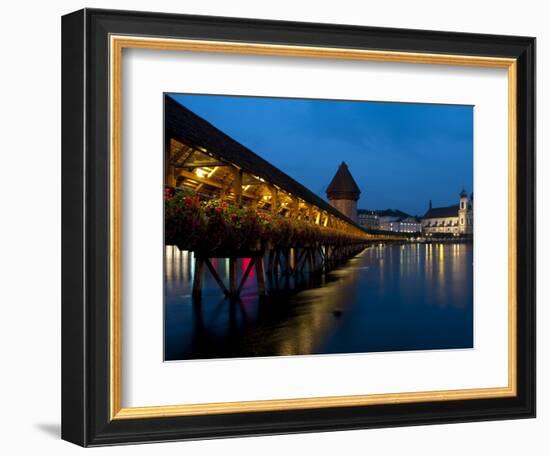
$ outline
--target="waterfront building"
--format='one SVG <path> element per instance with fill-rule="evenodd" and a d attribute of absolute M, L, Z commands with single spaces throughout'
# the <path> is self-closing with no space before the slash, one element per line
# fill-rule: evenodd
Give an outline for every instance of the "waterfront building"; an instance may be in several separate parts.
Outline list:
<path fill-rule="evenodd" d="M 356 223 L 358 223 L 357 201 L 359 200 L 361 191 L 351 174 L 346 163 L 342 162 L 327 189 L 326 193 L 331 205 Z"/>
<path fill-rule="evenodd" d="M 396 209 L 376 210 L 358 209 L 359 224 L 367 229 L 397 232 L 402 233 L 420 233 L 422 228 L 421 220 L 416 217 L 412 216 L 402 211 Z"/>
<path fill-rule="evenodd" d="M 459 200 L 458 204 L 442 207 L 432 207 L 432 201 L 430 200 L 428 210 L 422 218 L 422 231 L 426 236 L 439 235 L 451 235 L 458 236 L 471 235 L 473 232 L 473 193 L 469 198 L 467 192 L 463 189 L 459 195 Z"/>
<path fill-rule="evenodd" d="M 418 218 L 410 216 L 399 218 L 393 221 L 388 222 L 382 225 L 384 230 L 389 231 L 403 233 L 420 233 L 422 230 L 422 224 Z"/>
<path fill-rule="evenodd" d="M 395 209 L 388 209 L 384 210 L 380 210 L 376 211 L 379 219 L 379 229 L 385 231 L 396 231 L 398 224 L 397 222 L 402 219 L 409 217 L 409 214 L 399 210 Z"/>
<path fill-rule="evenodd" d="M 367 229 L 378 230 L 380 229 L 379 217 L 377 211 L 364 209 L 358 209 L 358 223 L 362 226 Z"/>
<path fill-rule="evenodd" d="M 380 230 L 405 233 L 420 233 L 422 228 L 420 220 L 401 211 L 388 209 L 388 210 L 378 212 L 380 223 Z"/>

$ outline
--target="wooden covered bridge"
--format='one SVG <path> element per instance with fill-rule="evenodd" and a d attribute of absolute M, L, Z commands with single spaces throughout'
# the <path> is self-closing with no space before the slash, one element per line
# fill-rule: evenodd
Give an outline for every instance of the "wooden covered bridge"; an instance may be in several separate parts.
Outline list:
<path fill-rule="evenodd" d="M 167 95 L 165 99 L 165 184 L 169 202 L 165 214 L 166 245 L 177 245 L 180 249 L 194 251 L 196 263 L 193 290 L 194 296 L 200 296 L 203 276 L 207 269 L 227 296 L 238 296 L 251 270 L 255 267 L 259 295 L 265 295 L 268 291 L 266 276 L 276 279 L 304 273 L 315 273 L 329 270 L 364 249 L 368 244 L 402 240 L 396 233 L 377 232 L 366 230 L 304 186 Z M 238 230 L 244 231 L 251 217 L 259 219 L 249 237 L 259 237 L 243 244 L 220 241 L 221 245 L 213 246 L 216 228 L 201 214 L 206 202 L 217 202 L 205 208 L 217 217 L 221 211 L 229 211 L 228 216 L 222 220 L 224 225 L 231 224 L 233 239 L 238 239 Z M 225 284 L 209 260 L 216 257 L 226 257 L 230 259 L 229 284 Z M 237 276 L 237 258 L 251 258 L 240 279 Z M 197 234 L 191 242 L 193 229 Z"/>

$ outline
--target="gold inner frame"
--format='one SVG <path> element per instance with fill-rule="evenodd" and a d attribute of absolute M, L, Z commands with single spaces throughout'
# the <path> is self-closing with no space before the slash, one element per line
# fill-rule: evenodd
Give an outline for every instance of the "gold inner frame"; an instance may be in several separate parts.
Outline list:
<path fill-rule="evenodd" d="M 477 56 L 416 53 L 264 44 L 124 36 L 111 35 L 110 41 L 110 262 L 110 419 L 127 419 L 184 416 L 229 413 L 387 404 L 510 397 L 517 395 L 517 291 L 516 287 L 517 249 L 517 201 L 516 189 L 517 175 L 517 63 L 516 59 Z M 326 59 L 355 60 L 497 68 L 508 69 L 508 79 L 508 282 L 508 386 L 502 387 L 433 391 L 267 400 L 123 408 L 121 403 L 122 391 L 122 335 L 122 276 L 121 235 L 122 231 L 121 184 L 121 141 L 122 51 L 127 48 L 279 56 Z"/>

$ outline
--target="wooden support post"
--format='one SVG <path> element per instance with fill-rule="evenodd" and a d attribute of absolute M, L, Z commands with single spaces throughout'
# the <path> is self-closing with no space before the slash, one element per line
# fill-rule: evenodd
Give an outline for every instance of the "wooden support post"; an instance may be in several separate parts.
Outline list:
<path fill-rule="evenodd" d="M 247 267 L 242 276 L 241 280 L 237 289 L 237 295 L 240 295 L 240 293 L 255 263 L 256 259 L 257 258 L 251 258 L 249 263 Z"/>
<path fill-rule="evenodd" d="M 313 248 L 308 248 L 308 254 L 307 252 L 308 258 L 308 263 L 309 273 L 311 274 L 316 272 L 315 261 L 315 252 Z"/>
<path fill-rule="evenodd" d="M 281 252 L 280 249 L 276 249 L 275 251 L 273 267 L 273 271 L 275 275 L 277 275 L 282 272 Z"/>
<path fill-rule="evenodd" d="M 314 270 L 317 273 L 321 270 L 322 266 L 322 256 L 321 258 L 318 254 L 317 246 L 312 249 L 312 253 Z"/>
<path fill-rule="evenodd" d="M 195 267 L 193 285 L 193 289 L 192 293 L 194 297 L 200 297 L 202 289 L 202 282 L 204 266 L 204 260 L 201 258 L 195 258 Z"/>
<path fill-rule="evenodd" d="M 303 248 L 300 253 L 297 263 L 297 269 L 298 267 L 300 273 L 303 272 L 305 266 L 307 262 L 307 248 Z"/>
<path fill-rule="evenodd" d="M 277 289 L 279 289 L 279 276 L 275 268 L 275 273 L 273 274 L 272 279 L 274 279 L 274 287 Z M 277 259 L 277 255 L 276 254 L 275 259 Z M 275 267 L 276 269 L 276 265 L 275 263 Z"/>
<path fill-rule="evenodd" d="M 273 273 L 274 267 L 274 254 L 275 252 L 272 248 L 270 251 L 269 249 L 267 260 L 267 274 L 270 275 Z"/>
<path fill-rule="evenodd" d="M 255 259 L 255 270 L 257 278 L 258 292 L 259 296 L 267 296 L 266 281 L 264 266 L 264 259 L 263 255 Z"/>
<path fill-rule="evenodd" d="M 242 179 L 243 173 L 242 169 L 238 170 L 234 168 L 234 173 L 233 190 L 235 194 L 235 204 L 239 206 L 241 206 L 242 200 Z"/>
<path fill-rule="evenodd" d="M 235 258 L 230 258 L 229 261 L 229 292 L 230 296 L 234 296 L 237 292 L 237 259 Z"/>
<path fill-rule="evenodd" d="M 222 186 L 219 191 L 219 197 L 221 201 L 225 201 L 227 196 L 228 190 L 228 188 L 224 186 Z"/>
<path fill-rule="evenodd" d="M 208 258 L 203 262 L 205 262 L 210 272 L 215 280 L 226 296 L 230 294 L 229 293 L 223 282 L 215 269 Z"/>
<path fill-rule="evenodd" d="M 299 206 L 299 198 L 297 197 L 292 196 L 292 199 L 291 216 L 296 218 L 299 219 L 299 213 L 300 215 Z"/>
<path fill-rule="evenodd" d="M 295 271 L 296 263 L 296 254 L 295 256 L 296 251 L 294 248 L 290 248 L 288 252 L 288 262 L 287 266 L 288 268 L 288 272 L 292 273 Z"/>
<path fill-rule="evenodd" d="M 287 276 L 291 273 L 292 269 L 291 262 L 291 250 L 292 249 L 288 248 L 283 251 L 284 258 L 284 264 L 285 262 L 284 268 L 284 272 L 285 276 Z"/>
<path fill-rule="evenodd" d="M 279 205 L 277 188 L 274 186 L 270 186 L 271 196 L 271 211 L 274 215 L 278 213 Z"/>
<path fill-rule="evenodd" d="M 171 139 L 169 135 L 165 131 L 165 159 L 164 164 L 165 170 L 164 185 L 170 187 L 176 187 L 176 179 L 173 166 L 172 166 L 170 161 L 171 155 Z"/>

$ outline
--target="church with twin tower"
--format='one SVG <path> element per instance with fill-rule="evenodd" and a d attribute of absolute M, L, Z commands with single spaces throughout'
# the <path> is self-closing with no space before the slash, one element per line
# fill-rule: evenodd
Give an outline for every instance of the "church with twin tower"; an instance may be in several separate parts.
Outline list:
<path fill-rule="evenodd" d="M 357 184 L 351 174 L 346 163 L 342 162 L 327 189 L 326 192 L 329 203 L 338 210 L 352 220 L 357 223 L 359 222 L 358 218 L 357 203 L 360 197 L 361 192 Z"/>

